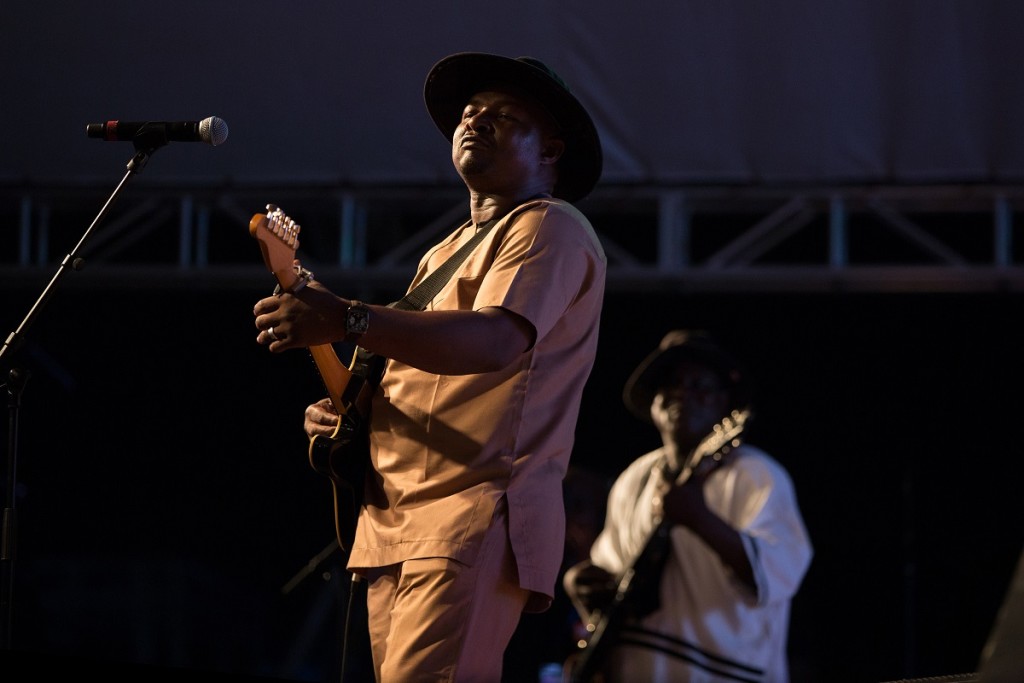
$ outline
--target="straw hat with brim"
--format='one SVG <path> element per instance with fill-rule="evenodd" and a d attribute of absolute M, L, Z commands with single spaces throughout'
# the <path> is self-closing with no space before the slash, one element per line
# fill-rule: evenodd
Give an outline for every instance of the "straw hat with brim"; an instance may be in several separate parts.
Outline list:
<path fill-rule="evenodd" d="M 565 142 L 565 150 L 558 164 L 559 172 L 553 195 L 571 202 L 578 201 L 591 192 L 601 175 L 603 159 L 599 136 L 590 115 L 561 78 L 542 61 L 529 57 L 510 58 L 486 53 L 457 53 L 443 59 L 433 66 L 427 77 L 424 88 L 424 99 L 429 113 L 436 125 L 450 142 L 468 101 L 472 96 L 489 88 L 504 85 L 514 87 L 533 96 L 553 117 L 560 128 L 560 134 Z"/>
<path fill-rule="evenodd" d="M 691 360 L 705 365 L 713 369 L 721 376 L 730 395 L 730 410 L 745 407 L 750 398 L 750 383 L 738 360 L 716 343 L 708 333 L 703 331 L 674 330 L 665 335 L 657 349 L 648 355 L 627 380 L 623 394 L 625 405 L 634 415 L 647 422 L 651 422 L 651 405 L 658 390 L 669 376 L 674 365 L 683 360 Z"/>

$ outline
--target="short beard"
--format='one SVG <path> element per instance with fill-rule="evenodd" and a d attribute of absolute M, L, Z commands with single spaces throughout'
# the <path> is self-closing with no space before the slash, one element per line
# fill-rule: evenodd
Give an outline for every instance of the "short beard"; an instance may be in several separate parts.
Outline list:
<path fill-rule="evenodd" d="M 484 173 L 489 169 L 490 165 L 489 160 L 470 153 L 461 156 L 455 163 L 460 176 L 464 177 L 470 177 Z"/>

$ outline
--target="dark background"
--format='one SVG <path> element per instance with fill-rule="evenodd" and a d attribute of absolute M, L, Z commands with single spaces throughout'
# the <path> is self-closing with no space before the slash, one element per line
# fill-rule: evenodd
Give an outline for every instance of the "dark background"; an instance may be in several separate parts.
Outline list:
<path fill-rule="evenodd" d="M 832 0 L 742 0 L 621 3 L 610 0 L 522 0 L 482 11 L 476 3 L 460 0 L 432 4 L 406 0 L 362 4 L 343 0 L 252 0 L 243 5 L 227 0 L 178 0 L 172 7 L 150 0 L 107 0 L 101 11 L 87 4 L 36 0 L 4 6 L 5 41 L 0 41 L 0 77 L 7 93 L 0 115 L 4 137 L 0 182 L 107 182 L 109 170 L 120 164 L 126 147 L 86 138 L 86 124 L 108 121 L 199 120 L 215 114 L 229 125 L 228 141 L 214 150 L 175 148 L 162 155 L 161 174 L 176 181 L 214 183 L 424 183 L 458 181 L 422 103 L 423 81 L 431 64 L 452 52 L 479 51 L 539 57 L 553 67 L 591 111 L 605 148 L 604 183 L 1020 182 L 1024 177 L 1024 48 L 1019 38 L 1024 6 L 1015 0 Z"/>
<path fill-rule="evenodd" d="M 379 303 L 395 299 L 379 282 L 407 281 L 403 262 L 341 278 L 336 245 L 338 207 L 354 188 L 399 207 L 398 188 L 445 188 L 414 220 L 371 220 L 367 230 L 393 247 L 461 198 L 444 144 L 422 107 L 422 84 L 430 64 L 452 52 L 477 50 L 538 57 L 551 64 L 592 112 L 604 145 L 603 201 L 617 216 L 587 208 L 623 275 L 608 287 L 599 353 L 580 414 L 574 463 L 606 480 L 657 442 L 654 432 L 625 413 L 619 395 L 628 374 L 672 327 L 707 327 L 749 363 L 760 383 L 751 438 L 790 468 L 816 551 L 793 608 L 790 644 L 795 682 L 864 683 L 974 671 L 1024 545 L 1019 472 L 1022 283 L 1020 222 L 1024 211 L 1024 4 L 1013 0 L 808 0 L 626 3 L 596 0 L 525 0 L 507 4 L 337 1 L 114 0 L 98 5 L 37 0 L 3 6 L 0 75 L 5 94 L 0 119 L 0 335 L 16 329 L 123 172 L 132 146 L 86 139 L 85 124 L 113 119 L 178 121 L 222 116 L 231 132 L 223 146 L 174 144 L 160 151 L 116 207 L 86 269 L 66 277 L 4 367 L 31 371 L 16 416 L 17 525 L 12 651 L 30 654 L 31 671 L 68 656 L 69 671 L 110 673 L 119 663 L 317 682 L 337 679 L 340 623 L 350 586 L 335 552 L 314 563 L 334 537 L 329 483 L 309 467 L 301 410 L 323 393 L 312 362 L 301 351 L 274 357 L 255 344 L 251 307 L 271 286 L 232 268 L 257 258 L 242 223 L 276 196 L 307 225 L 305 248 L 321 247 L 316 271 L 341 292 Z M 658 255 L 659 215 L 631 216 L 634 204 L 613 185 L 637 191 L 653 204 L 711 192 L 732 216 L 694 217 L 694 236 L 707 256 L 805 188 L 821 213 L 811 242 L 818 267 L 829 252 L 831 198 L 880 206 L 938 269 L 904 268 L 905 245 L 879 241 L 860 262 L 809 269 L 707 269 L 669 257 L 670 273 L 635 266 Z M 514 683 L 527 683 L 565 630 L 558 610 L 525 619 L 506 661 Z M 204 210 L 212 207 L 211 238 L 229 264 L 174 263 Z M 940 244 L 971 245 L 963 263 L 910 227 L 922 206 L 941 222 Z M 852 216 L 848 224 L 852 256 L 873 227 Z M 301 190 L 320 199 L 292 207 Z M 906 205 L 891 198 L 910 185 Z"/>
<path fill-rule="evenodd" d="M 306 403 L 322 394 L 314 367 L 303 351 L 272 356 L 255 343 L 250 308 L 262 291 L 94 291 L 70 285 L 47 305 L 19 359 L 32 373 L 21 400 L 18 464 L 20 540 L 16 576 L 14 639 L 18 649 L 316 681 L 329 679 L 340 654 L 336 638 L 348 588 L 347 574 L 320 575 L 341 561 L 336 552 L 285 596 L 280 590 L 333 540 L 328 482 L 308 466 L 300 416 Z M 777 456 L 791 471 L 817 554 L 794 605 L 790 643 L 795 675 L 816 681 L 873 681 L 974 671 L 1024 542 L 1015 448 L 1021 368 L 1018 294 L 912 295 L 705 295 L 608 295 L 600 351 L 580 415 L 574 464 L 609 476 L 656 443 L 654 431 L 625 414 L 618 397 L 626 376 L 670 327 L 708 328 L 748 361 L 758 381 L 757 413 L 748 439 Z M 524 629 L 549 628 L 549 617 L 526 617 Z M 540 657 L 527 649 L 513 658 L 516 666 Z M 29 304 L 24 290 L 4 316 Z"/>

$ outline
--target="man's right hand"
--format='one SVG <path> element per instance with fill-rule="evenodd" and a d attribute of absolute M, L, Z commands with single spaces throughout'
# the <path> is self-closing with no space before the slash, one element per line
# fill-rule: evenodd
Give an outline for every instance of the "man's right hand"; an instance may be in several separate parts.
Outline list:
<path fill-rule="evenodd" d="M 317 402 L 309 405 L 305 410 L 304 429 L 310 440 L 316 436 L 332 436 L 339 422 L 339 415 L 335 410 L 330 398 L 324 398 Z"/>
<path fill-rule="evenodd" d="M 616 577 L 604 569 L 587 561 L 583 561 L 569 568 L 563 578 L 563 586 L 572 601 L 578 609 L 582 607 L 588 615 L 596 610 L 600 610 L 610 604 L 615 595 L 617 588 Z"/>

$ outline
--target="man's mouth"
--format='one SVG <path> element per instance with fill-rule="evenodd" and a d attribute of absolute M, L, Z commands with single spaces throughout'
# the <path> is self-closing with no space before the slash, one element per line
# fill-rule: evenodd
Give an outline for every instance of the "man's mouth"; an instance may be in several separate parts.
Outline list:
<path fill-rule="evenodd" d="M 480 146 L 486 146 L 486 141 L 479 137 L 474 135 L 475 136 L 466 136 L 461 140 L 460 145 L 461 147 Z"/>

